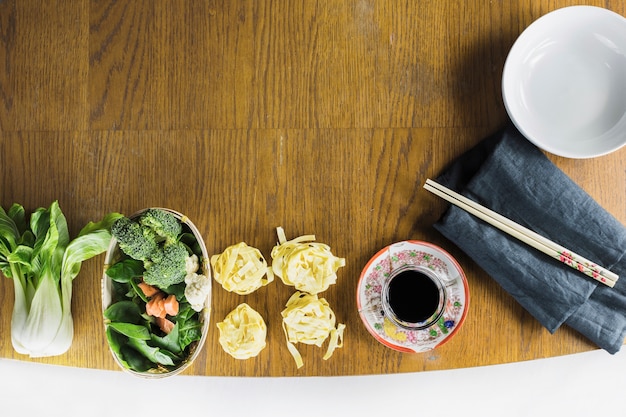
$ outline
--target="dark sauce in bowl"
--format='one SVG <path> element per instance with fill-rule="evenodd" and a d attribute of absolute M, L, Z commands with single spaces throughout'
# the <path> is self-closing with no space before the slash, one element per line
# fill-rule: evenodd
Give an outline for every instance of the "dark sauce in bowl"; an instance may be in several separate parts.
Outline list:
<path fill-rule="evenodd" d="M 389 306 L 398 319 L 407 323 L 420 323 L 425 321 L 435 314 L 439 305 L 440 297 L 439 289 L 435 282 L 428 276 L 416 270 L 406 270 L 393 277 L 389 284 L 388 295 L 388 300 Z"/>

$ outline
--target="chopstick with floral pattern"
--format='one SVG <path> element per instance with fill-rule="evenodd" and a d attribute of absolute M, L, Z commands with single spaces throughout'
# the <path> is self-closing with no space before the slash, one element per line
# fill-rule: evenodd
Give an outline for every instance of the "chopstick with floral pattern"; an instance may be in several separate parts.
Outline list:
<path fill-rule="evenodd" d="M 424 188 L 453 204 L 534 248 L 542 252 L 601 283 L 613 288 L 620 276 L 612 272 L 550 240 L 477 203 L 434 181 L 427 179 Z"/>

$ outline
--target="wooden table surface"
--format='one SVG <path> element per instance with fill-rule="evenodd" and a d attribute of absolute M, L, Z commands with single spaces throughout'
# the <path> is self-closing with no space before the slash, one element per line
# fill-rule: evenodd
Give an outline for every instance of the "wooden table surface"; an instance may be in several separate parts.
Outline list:
<path fill-rule="evenodd" d="M 508 122 L 499 87 L 505 58 L 516 37 L 535 19 L 554 9 L 580 2 L 551 0 L 361 1 L 193 1 L 175 0 L 89 1 L 7 0 L 0 3 L 0 203 L 4 208 L 17 201 L 30 210 L 58 200 L 74 236 L 85 223 L 113 211 L 129 214 L 148 206 L 164 206 L 186 213 L 201 231 L 211 255 L 241 240 L 260 249 L 267 258 L 277 239 L 275 228 L 282 225 L 288 237 L 313 233 L 348 264 L 338 272 L 338 283 L 322 293 L 346 328 L 344 346 L 328 361 L 321 360 L 325 349 L 299 345 L 305 364 L 298 370 L 287 350 L 279 316 L 293 290 L 279 280 L 247 297 L 228 293 L 214 281 L 210 331 L 203 352 L 185 374 L 227 376 L 360 375 L 460 368 L 552 357 L 597 348 L 566 326 L 551 335 L 466 256 L 431 227 L 447 205 L 421 188 L 426 178 L 436 176 L 450 161 Z M 472 303 L 465 324 L 449 343 L 425 354 L 401 354 L 379 344 L 361 324 L 355 302 L 356 285 L 362 268 L 373 254 L 390 243 L 408 239 L 425 240 L 441 246 L 455 256 L 467 274 Z M 76 331 L 72 348 L 62 356 L 32 360 L 13 351 L 9 337 L 14 285 L 8 278 L 0 280 L 0 357 L 52 364 L 113 370 L 118 369 L 106 346 L 101 313 L 100 282 L 104 254 L 85 262 L 74 284 L 73 313 Z M 626 148 L 610 155 L 590 160 L 551 159 L 620 221 L 626 224 Z M 262 313 L 268 325 L 268 347 L 256 358 L 237 362 L 220 349 L 216 323 L 243 301 Z M 623 1 L 588 1 L 625 15 L 626 7 Z"/>

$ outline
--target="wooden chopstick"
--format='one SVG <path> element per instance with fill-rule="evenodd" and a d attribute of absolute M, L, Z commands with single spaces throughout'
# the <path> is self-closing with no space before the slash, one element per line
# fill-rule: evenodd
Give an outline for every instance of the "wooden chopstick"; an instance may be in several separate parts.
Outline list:
<path fill-rule="evenodd" d="M 602 283 L 610 287 L 614 286 L 620 276 L 596 264 L 560 245 L 505 217 L 479 204 L 428 178 L 423 188 L 453 204 L 534 248 Z"/>

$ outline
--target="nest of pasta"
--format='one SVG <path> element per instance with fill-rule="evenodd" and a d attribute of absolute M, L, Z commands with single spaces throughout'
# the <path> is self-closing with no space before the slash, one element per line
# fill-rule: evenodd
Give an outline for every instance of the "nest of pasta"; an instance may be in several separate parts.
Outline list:
<path fill-rule="evenodd" d="M 243 242 L 227 247 L 222 254 L 211 256 L 214 277 L 225 290 L 241 295 L 247 295 L 271 283 L 277 275 L 285 285 L 294 287 L 296 291 L 287 302 L 282 314 L 282 325 L 289 351 L 299 368 L 303 366 L 303 359 L 295 344 L 302 343 L 321 347 L 328 339 L 328 345 L 323 360 L 329 359 L 335 350 L 343 346 L 344 324 L 337 324 L 335 315 L 326 299 L 317 297 L 337 281 L 337 270 L 345 265 L 345 259 L 335 256 L 328 245 L 315 242 L 315 235 L 305 235 L 287 241 L 283 228 L 277 228 L 278 242 L 271 252 L 272 264 L 270 268 L 259 250 Z M 267 328 L 262 316 L 246 303 L 242 303 L 227 315 L 224 321 L 217 324 L 220 333 L 219 342 L 226 353 L 237 359 L 246 359 L 257 356 L 266 346 Z"/>

